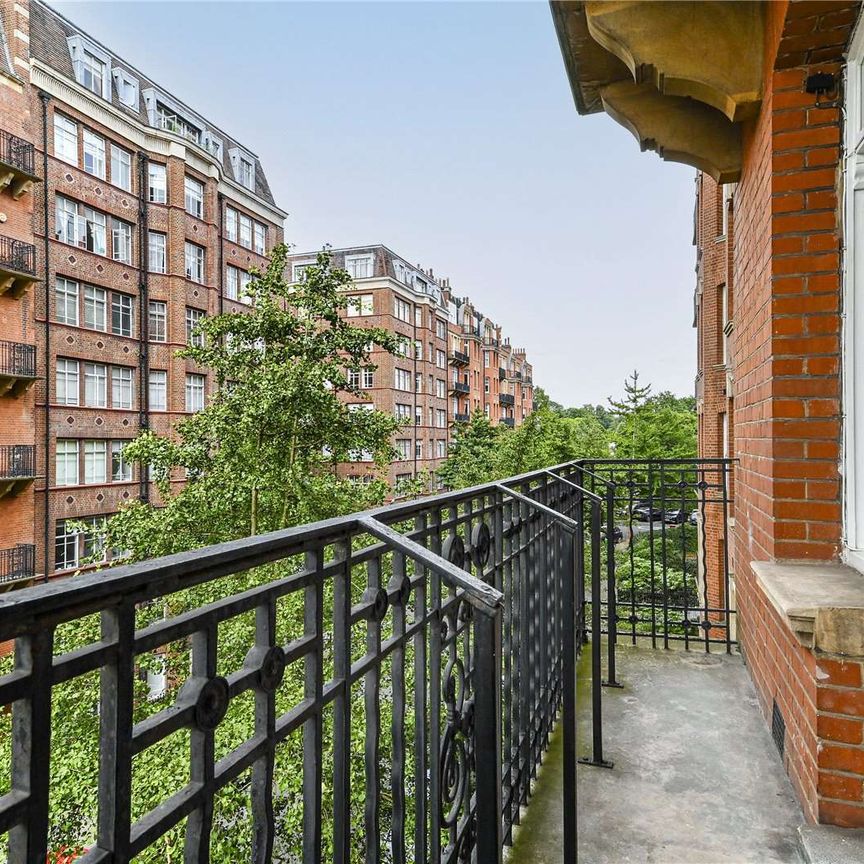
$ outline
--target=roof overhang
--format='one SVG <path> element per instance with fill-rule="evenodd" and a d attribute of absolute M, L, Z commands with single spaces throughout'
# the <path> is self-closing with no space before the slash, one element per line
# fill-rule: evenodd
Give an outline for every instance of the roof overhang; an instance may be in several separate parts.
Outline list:
<path fill-rule="evenodd" d="M 662 158 L 691 165 L 709 173 L 718 183 L 738 180 L 741 167 L 741 122 L 756 115 L 761 101 L 764 13 L 762 2 L 726 2 L 710 0 L 703 2 L 665 2 L 654 0 L 553 0 L 550 4 L 576 106 L 580 114 L 606 112 L 636 135 L 642 149 L 655 149 Z"/>

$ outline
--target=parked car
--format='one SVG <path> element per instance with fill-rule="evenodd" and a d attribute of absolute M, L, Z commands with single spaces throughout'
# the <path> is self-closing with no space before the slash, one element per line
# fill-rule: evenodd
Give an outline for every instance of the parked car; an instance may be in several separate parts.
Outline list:
<path fill-rule="evenodd" d="M 649 504 L 649 502 L 636 502 L 631 512 L 634 519 L 638 521 L 657 521 L 663 519 L 663 510 L 655 504 Z"/>
<path fill-rule="evenodd" d="M 679 508 L 666 510 L 664 516 L 664 522 L 667 524 L 683 524 L 689 520 L 692 514 L 689 507 L 683 507 Z"/>
<path fill-rule="evenodd" d="M 623 542 L 624 538 L 624 534 L 622 528 L 617 525 L 613 526 L 612 536 L 613 542 L 616 544 Z M 601 529 L 601 534 L 605 539 L 607 535 L 607 530 L 604 525 Z"/>

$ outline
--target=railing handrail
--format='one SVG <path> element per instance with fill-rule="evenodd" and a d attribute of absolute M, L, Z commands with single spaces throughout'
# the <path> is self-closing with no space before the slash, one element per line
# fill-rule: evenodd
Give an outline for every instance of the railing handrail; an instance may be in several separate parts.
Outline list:
<path fill-rule="evenodd" d="M 397 502 L 373 509 L 272 532 L 116 567 L 82 574 L 76 578 L 53 581 L 16 592 L 14 597 L 0 595 L 0 642 L 25 631 L 30 615 L 57 614 L 65 621 L 80 617 L 82 608 L 97 608 L 113 597 L 145 591 L 156 595 L 160 590 L 159 583 L 175 580 L 173 590 L 190 587 L 218 576 L 233 573 L 248 567 L 278 560 L 307 541 L 327 542 L 357 531 L 365 517 L 385 524 L 406 519 L 425 509 L 470 498 L 485 490 L 494 491 L 497 484 L 493 482 L 404 502 Z M 509 478 L 505 482 L 512 484 L 541 478 L 545 471 L 535 471 Z M 572 462 L 554 466 L 552 470 L 568 467 Z M 248 564 L 250 558 L 255 558 L 255 565 Z M 182 572 L 182 585 L 176 582 Z"/>

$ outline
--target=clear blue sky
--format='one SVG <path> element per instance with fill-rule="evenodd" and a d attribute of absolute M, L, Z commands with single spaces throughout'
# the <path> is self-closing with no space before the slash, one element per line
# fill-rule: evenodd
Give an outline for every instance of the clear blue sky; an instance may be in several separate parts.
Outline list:
<path fill-rule="evenodd" d="M 514 345 L 527 347 L 537 382 L 565 404 L 605 401 L 635 366 L 656 389 L 692 394 L 695 369 L 695 331 L 691 329 L 695 257 L 692 245 L 693 170 L 641 152 L 631 134 L 604 115 L 580 117 L 574 108 L 547 3 L 520 3 L 266 3 L 54 2 L 61 12 L 260 155 L 277 202 L 289 212 L 285 237 L 300 250 L 381 242 L 450 280 L 457 293 L 470 295 L 484 312 L 502 324 Z"/>

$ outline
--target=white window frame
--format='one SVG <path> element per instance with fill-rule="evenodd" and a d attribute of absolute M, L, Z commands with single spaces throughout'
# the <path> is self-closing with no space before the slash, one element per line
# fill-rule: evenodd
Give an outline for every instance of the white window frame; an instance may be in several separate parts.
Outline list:
<path fill-rule="evenodd" d="M 79 282 L 58 276 L 55 280 L 55 319 L 58 323 L 62 323 L 78 327 L 80 318 L 79 301 L 80 291 Z M 62 296 L 63 316 L 60 315 L 60 302 Z M 70 317 L 68 313 L 71 305 L 74 315 Z"/>
<path fill-rule="evenodd" d="M 84 366 L 84 406 L 89 407 L 103 408 L 107 407 L 107 391 L 108 369 L 107 364 L 86 362 Z"/>
<path fill-rule="evenodd" d="M 255 221 L 253 224 L 253 246 L 256 254 L 265 255 L 266 253 L 266 242 L 267 230 L 266 226 L 262 223 Z"/>
<path fill-rule="evenodd" d="M 83 171 L 102 180 L 106 180 L 106 142 L 104 137 L 85 127 L 82 132 Z"/>
<path fill-rule="evenodd" d="M 187 213 L 199 219 L 203 219 L 204 215 L 204 194 L 205 188 L 203 183 L 197 179 L 188 175 L 184 175 L 184 206 Z"/>
<path fill-rule="evenodd" d="M 844 410 L 842 464 L 844 497 L 843 520 L 843 559 L 852 566 L 864 573 L 864 105 L 864 27 L 858 26 L 850 42 L 846 72 L 846 95 L 844 212 L 845 220 L 843 235 L 847 238 L 844 259 L 842 358 Z"/>
<path fill-rule="evenodd" d="M 225 235 L 227 239 L 233 242 L 238 242 L 239 220 L 239 213 L 234 207 L 226 206 L 225 217 Z"/>
<path fill-rule="evenodd" d="M 79 443 L 77 439 L 57 439 L 55 449 L 55 486 L 79 486 Z"/>
<path fill-rule="evenodd" d="M 353 279 L 359 279 L 372 278 L 374 271 L 374 257 L 371 252 L 366 254 L 346 255 L 345 260 L 345 269 Z"/>
<path fill-rule="evenodd" d="M 130 367 L 111 366 L 111 402 L 112 408 L 119 409 L 132 410 L 134 403 L 134 369 Z"/>
<path fill-rule="evenodd" d="M 56 363 L 55 392 L 55 399 L 57 404 L 78 406 L 80 402 L 80 389 L 79 362 L 73 359 L 63 358 L 57 358 Z"/>
<path fill-rule="evenodd" d="M 54 112 L 54 156 L 63 161 L 76 166 L 78 165 L 78 124 L 73 120 L 60 113 Z"/>
<path fill-rule="evenodd" d="M 206 265 L 205 248 L 186 240 L 184 250 L 186 278 L 198 284 L 204 284 Z"/>
<path fill-rule="evenodd" d="M 374 300 L 372 294 L 364 294 L 362 295 L 352 295 L 348 296 L 347 311 L 347 317 L 360 317 L 374 315 Z"/>
<path fill-rule="evenodd" d="M 161 273 L 163 274 L 167 272 L 167 235 L 161 232 L 152 231 L 148 231 L 148 271 L 152 273 Z"/>
<path fill-rule="evenodd" d="M 162 343 L 167 342 L 167 305 L 166 301 L 154 300 L 148 300 L 148 341 Z"/>
<path fill-rule="evenodd" d="M 127 150 L 112 143 L 110 148 L 111 156 L 111 183 L 127 191 L 132 192 L 132 154 Z"/>
<path fill-rule="evenodd" d="M 90 439 L 84 441 L 84 476 L 83 480 L 85 485 L 102 485 L 108 482 L 107 462 L 108 454 L 108 442 L 103 439 Z"/>
<path fill-rule="evenodd" d="M 206 376 L 193 373 L 187 373 L 185 385 L 185 410 L 189 413 L 194 413 L 203 409 L 205 404 Z"/>
<path fill-rule="evenodd" d="M 148 200 L 152 203 L 156 203 L 163 204 L 167 203 L 167 167 L 165 164 L 152 161 L 148 163 Z"/>
<path fill-rule="evenodd" d="M 226 269 L 226 283 L 225 294 L 226 298 L 236 301 L 239 299 L 240 269 L 229 264 Z"/>
<path fill-rule="evenodd" d="M 204 343 L 204 335 L 200 332 L 195 332 L 198 326 L 205 316 L 204 311 L 193 307 L 186 307 L 185 316 L 186 340 L 186 344 L 197 347 L 203 347 Z"/>
<path fill-rule="evenodd" d="M 148 374 L 148 409 L 154 411 L 167 411 L 167 370 L 150 370 Z"/>

